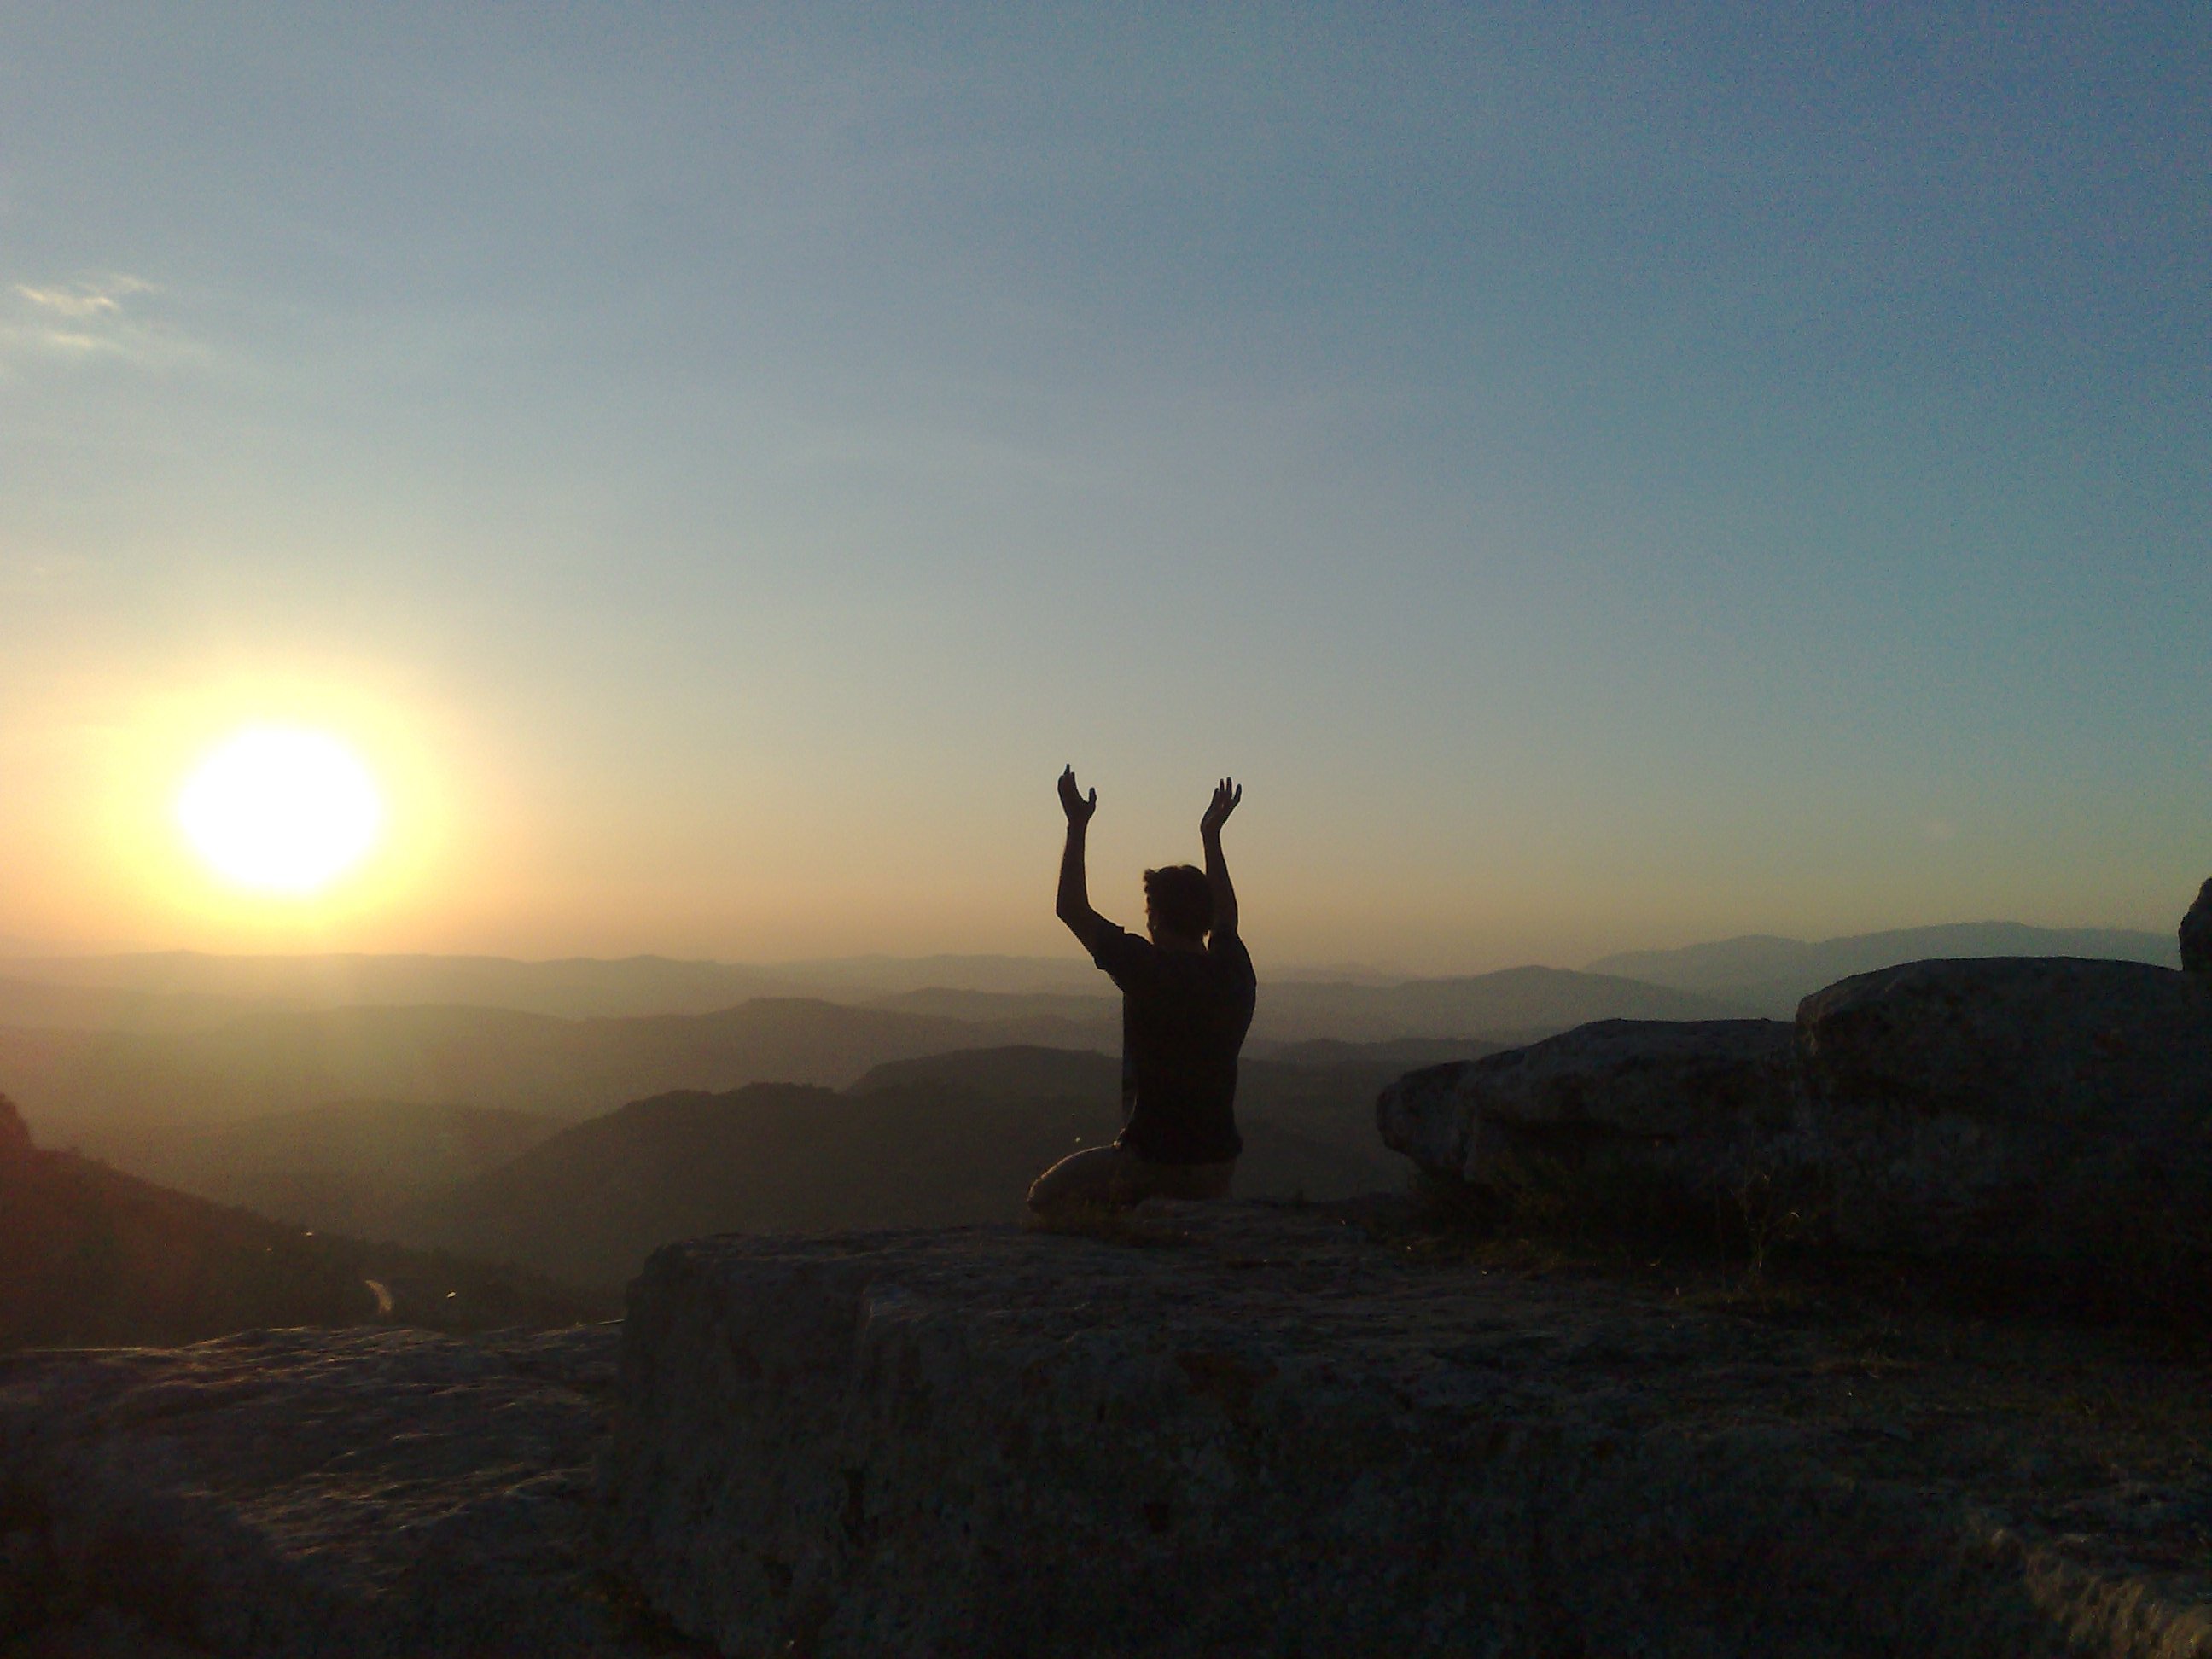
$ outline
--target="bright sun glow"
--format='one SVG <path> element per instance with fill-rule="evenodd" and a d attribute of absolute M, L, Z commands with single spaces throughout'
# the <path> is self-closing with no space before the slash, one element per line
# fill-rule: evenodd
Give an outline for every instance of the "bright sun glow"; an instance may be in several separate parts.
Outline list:
<path fill-rule="evenodd" d="M 255 727 L 234 734 L 206 756 L 185 784 L 176 802 L 177 819 L 191 847 L 215 872 L 237 886 L 275 894 L 305 895 L 317 891 L 356 865 L 374 848 L 384 827 L 385 810 L 375 778 L 350 748 L 327 732 L 305 728 Z"/>

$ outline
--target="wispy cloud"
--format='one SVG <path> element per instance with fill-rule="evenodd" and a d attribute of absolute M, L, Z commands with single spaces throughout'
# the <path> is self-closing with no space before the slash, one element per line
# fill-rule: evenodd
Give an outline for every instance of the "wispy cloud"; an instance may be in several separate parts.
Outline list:
<path fill-rule="evenodd" d="M 120 315 L 125 298 L 159 291 L 151 283 L 131 276 L 113 276 L 68 287 L 41 287 L 26 283 L 15 284 L 15 292 L 38 309 L 66 318 L 91 319 Z"/>
<path fill-rule="evenodd" d="M 32 358 L 80 362 L 98 358 L 152 368 L 204 357 L 205 349 L 146 313 L 143 301 L 161 291 L 155 284 L 133 275 L 110 274 L 64 283 L 17 282 L 9 288 L 14 303 L 0 308 L 0 370 Z"/>

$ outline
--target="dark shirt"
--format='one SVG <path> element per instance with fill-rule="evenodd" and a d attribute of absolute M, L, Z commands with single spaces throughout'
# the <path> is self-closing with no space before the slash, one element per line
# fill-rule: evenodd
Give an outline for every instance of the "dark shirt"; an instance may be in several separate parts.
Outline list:
<path fill-rule="evenodd" d="M 1233 1112 L 1239 1050 L 1254 1014 L 1256 977 L 1248 952 L 1237 935 L 1212 939 L 1204 951 L 1163 950 L 1151 941 L 1113 927 L 1093 956 L 1124 994 L 1122 1093 L 1126 1124 L 1119 1142 L 1148 1162 L 1173 1165 L 1226 1162 L 1242 1152 Z"/>

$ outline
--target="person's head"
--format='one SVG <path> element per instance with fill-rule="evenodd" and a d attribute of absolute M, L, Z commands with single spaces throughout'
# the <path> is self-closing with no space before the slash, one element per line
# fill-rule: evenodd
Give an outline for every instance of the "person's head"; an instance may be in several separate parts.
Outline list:
<path fill-rule="evenodd" d="M 1164 934 L 1201 942 L 1213 923 L 1213 896 L 1204 871 L 1187 864 L 1146 870 L 1143 877 L 1148 929 L 1157 941 Z"/>

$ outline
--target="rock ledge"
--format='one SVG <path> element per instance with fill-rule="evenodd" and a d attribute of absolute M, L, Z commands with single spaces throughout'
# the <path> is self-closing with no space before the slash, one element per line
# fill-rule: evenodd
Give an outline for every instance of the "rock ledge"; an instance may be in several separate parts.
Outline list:
<path fill-rule="evenodd" d="M 1161 1206 L 1119 1239 L 973 1230 L 795 1240 L 725 1237 L 664 1248 L 632 1288 L 614 1437 L 602 1467 L 606 1547 L 658 1612 L 730 1655 L 1844 1654 L 2212 1655 L 2202 1579 L 2135 1574 L 2120 1557 L 2008 1522 L 1986 1427 L 1869 1404 L 1883 1394 L 1816 1336 L 1700 1312 L 1617 1285 L 1410 1262 L 1330 1211 Z M 2180 1458 L 2203 1475 L 2201 1437 Z"/>

